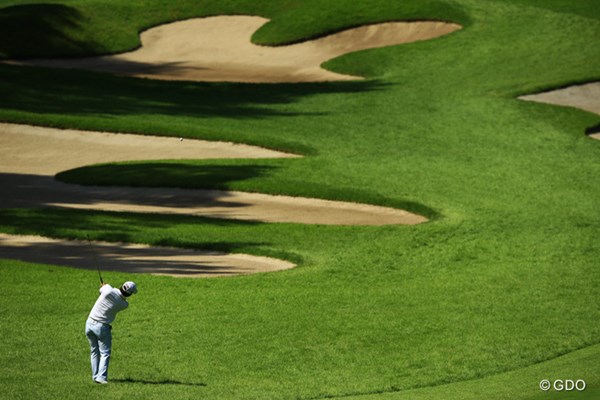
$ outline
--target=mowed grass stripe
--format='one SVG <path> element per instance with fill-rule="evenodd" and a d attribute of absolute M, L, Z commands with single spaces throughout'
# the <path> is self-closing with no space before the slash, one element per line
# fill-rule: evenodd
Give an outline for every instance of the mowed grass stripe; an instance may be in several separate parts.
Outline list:
<path fill-rule="evenodd" d="M 180 218 L 38 210 L 4 210 L 0 215 L 2 231 L 82 238 L 90 231 L 101 239 L 195 247 L 236 248 L 255 254 L 294 256 L 300 267 L 274 275 L 194 282 L 142 276 L 139 284 L 146 292 L 119 322 L 112 373 L 120 382 L 103 390 L 89 386 L 83 322 L 93 300 L 96 277 L 90 272 L 2 262 L 2 316 L 12 324 L 2 324 L 2 382 L 7 391 L 30 397 L 97 398 L 113 394 L 160 398 L 308 398 L 407 389 L 480 378 L 542 362 L 598 342 L 598 250 L 595 242 L 598 232 L 598 143 L 584 136 L 585 129 L 598 123 L 597 117 L 580 111 L 517 101 L 515 96 L 571 83 L 597 80 L 596 19 L 529 6 L 534 2 L 481 2 L 457 0 L 466 21 L 446 9 L 408 0 L 399 8 L 421 10 L 423 18 L 443 17 L 466 25 L 457 35 L 428 42 L 349 55 L 327 64 L 338 71 L 378 78 L 358 84 L 278 85 L 163 84 L 89 74 L 2 67 L 1 119 L 91 129 L 121 130 L 238 141 L 303 152 L 308 157 L 283 163 L 273 174 L 243 179 L 243 186 L 259 190 L 269 187 L 285 193 L 326 189 L 330 198 L 379 196 L 394 201 L 412 201 L 436 211 L 440 217 L 433 223 L 415 227 L 342 228 L 238 223 Z M 383 12 L 384 3 L 334 1 L 322 12 L 311 3 L 270 3 L 283 14 L 270 16 L 273 25 L 294 19 L 318 33 L 342 24 L 342 20 L 370 22 L 378 18 L 407 17 L 400 9 Z M 260 14 L 263 3 L 232 2 L 214 7 L 238 7 L 240 13 Z M 54 348 L 48 349 L 41 326 L 61 325 Z M 138 20 L 134 9 L 121 5 L 114 14 Z M 439 387 L 439 398 L 462 398 L 449 387 Z M 61 367 L 53 380 L 44 379 L 51 361 Z M 505 384 L 483 380 L 485 391 Z M 556 373 L 570 374 L 570 365 L 560 365 Z M 525 397 L 536 393 L 510 392 L 510 397 Z M 580 361 L 593 370 L 595 357 Z M 89 285 L 89 292 L 70 290 Z M 89 29 L 100 31 L 99 25 L 90 22 Z M 143 384 L 171 381 L 185 384 Z M 171 17 L 165 4 L 164 19 Z"/>

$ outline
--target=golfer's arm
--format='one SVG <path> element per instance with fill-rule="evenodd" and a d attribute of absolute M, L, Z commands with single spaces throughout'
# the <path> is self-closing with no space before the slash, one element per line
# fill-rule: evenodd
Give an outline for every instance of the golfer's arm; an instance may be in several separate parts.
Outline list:
<path fill-rule="evenodd" d="M 102 294 L 105 291 L 109 291 L 113 288 L 108 284 L 106 283 L 102 283 L 100 286 L 99 292 Z"/>

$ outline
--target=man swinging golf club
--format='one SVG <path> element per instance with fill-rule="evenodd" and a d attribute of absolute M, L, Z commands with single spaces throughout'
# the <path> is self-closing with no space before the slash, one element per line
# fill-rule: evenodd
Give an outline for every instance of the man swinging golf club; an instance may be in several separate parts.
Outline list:
<path fill-rule="evenodd" d="M 114 288 L 105 283 L 101 283 L 100 294 L 93 307 L 87 319 L 85 332 L 89 342 L 91 350 L 92 379 L 97 383 L 102 384 L 108 383 L 108 369 L 112 343 L 111 324 L 116 317 L 117 313 L 127 308 L 129 304 L 126 298 L 138 292 L 135 282 L 127 281 L 119 288 Z"/>

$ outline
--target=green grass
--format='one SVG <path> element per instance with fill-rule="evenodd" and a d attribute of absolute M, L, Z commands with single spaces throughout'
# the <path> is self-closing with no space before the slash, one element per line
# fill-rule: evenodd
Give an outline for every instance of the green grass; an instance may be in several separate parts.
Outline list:
<path fill-rule="evenodd" d="M 600 351 L 600 345 L 594 345 L 587 348 L 544 362 L 513 371 L 481 379 L 407 391 L 402 393 L 396 392 L 391 388 L 389 392 L 380 394 L 350 395 L 345 398 L 352 400 L 366 400 L 375 398 L 379 400 L 387 400 L 391 399 L 432 400 L 440 399 L 447 400 L 476 400 L 484 398 L 489 400 L 512 399 L 544 400 L 557 399 L 565 400 L 570 399 L 582 400 L 587 399 L 596 399 L 600 394 L 598 378 L 600 370 L 597 361 Z M 571 379 L 576 382 L 579 378 L 586 382 L 586 389 L 582 391 L 576 390 L 563 390 L 559 391 L 552 389 L 546 392 L 540 390 L 538 384 L 543 378 L 550 381 Z"/>
<path fill-rule="evenodd" d="M 406 1 L 391 3 L 384 0 L 361 2 L 342 0 L 324 2 L 316 0 L 301 1 L 285 0 L 276 2 L 265 0 L 222 0 L 217 3 L 207 0 L 182 0 L 175 2 L 164 0 L 150 0 L 124 5 L 113 1 L 93 0 L 55 1 L 32 5 L 28 0 L 4 0 L 0 12 L 0 58 L 22 57 L 70 56 L 124 51 L 139 46 L 138 32 L 159 24 L 195 17 L 228 14 L 262 16 L 273 20 L 258 30 L 253 40 L 261 44 L 283 44 L 295 42 L 367 23 L 380 22 L 401 18 L 409 20 L 431 19 L 442 20 L 451 19 L 469 23 L 469 17 L 460 6 L 441 0 Z M 349 7 L 352 11 L 346 12 Z"/>
<path fill-rule="evenodd" d="M 90 184 L 125 184 L 232 189 L 356 201 L 404 207 L 434 218 L 419 226 L 344 227 L 249 223 L 213 219 L 41 209 L 0 211 L 0 231 L 70 238 L 85 238 L 242 252 L 286 258 L 300 265 L 286 272 L 223 279 L 193 280 L 137 275 L 140 292 L 115 324 L 115 350 L 109 387 L 90 385 L 83 322 L 95 298 L 96 272 L 2 260 L 0 264 L 0 385 L 8 398 L 121 398 L 304 399 L 356 396 L 362 399 L 451 398 L 591 398 L 598 392 L 599 286 L 598 262 L 600 143 L 584 136 L 585 129 L 598 124 L 600 117 L 576 110 L 515 100 L 517 95 L 599 78 L 600 49 L 596 44 L 600 26 L 594 2 L 514 0 L 494 1 L 457 0 L 450 2 L 330 2 L 145 2 L 138 5 L 92 1 L 56 2 L 56 18 L 43 19 L 59 25 L 56 45 L 17 40 L 23 47 L 0 41 L 2 56 L 72 55 L 121 50 L 136 46 L 136 30 L 170 20 L 223 13 L 259 14 L 273 20 L 254 36 L 263 43 L 291 42 L 363 23 L 393 19 L 445 19 L 463 23 L 465 30 L 431 41 L 352 54 L 327 62 L 327 67 L 341 72 L 364 75 L 372 79 L 348 83 L 264 85 L 179 83 L 120 78 L 95 73 L 0 66 L 0 120 L 53 126 L 229 140 L 302 153 L 305 158 L 284 160 L 225 160 L 142 162 L 87 167 L 61 174 L 59 179 Z M 586 379 L 589 388 L 582 394 L 542 393 L 537 386 L 541 378 Z M 0 9 L 0 21 L 42 18 L 32 8 Z M 131 276 L 107 271 L 106 278 L 114 284 Z M 22 39 L 32 32 L 23 27 Z"/>
<path fill-rule="evenodd" d="M 324 168 L 320 162 L 314 163 L 315 159 L 311 158 L 307 160 L 297 160 L 294 164 L 287 160 L 186 160 L 151 162 L 134 162 L 98 165 L 78 168 L 57 174 L 56 179 L 69 183 L 89 185 L 114 185 L 138 187 L 170 187 L 190 189 L 203 189 L 257 191 L 252 179 L 261 178 L 260 192 L 278 195 L 291 195 L 295 196 L 327 199 L 340 198 L 348 201 L 368 203 L 405 209 L 432 218 L 439 217 L 435 211 L 418 203 L 385 197 L 350 185 L 346 187 L 332 183 L 307 182 L 303 180 L 287 180 L 285 185 L 275 177 L 279 169 L 285 168 L 288 176 L 302 176 L 303 171 Z M 295 172 L 289 171 L 292 166 Z"/>

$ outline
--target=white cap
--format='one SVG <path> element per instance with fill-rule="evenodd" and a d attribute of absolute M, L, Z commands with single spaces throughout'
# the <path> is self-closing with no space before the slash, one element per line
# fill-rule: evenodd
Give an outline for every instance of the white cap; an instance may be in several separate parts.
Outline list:
<path fill-rule="evenodd" d="M 129 294 L 133 294 L 137 293 L 137 287 L 135 283 L 131 281 L 128 281 L 124 283 L 121 288 L 126 292 Z"/>

